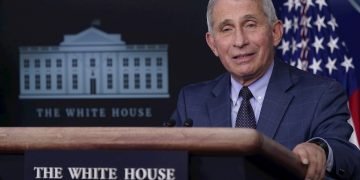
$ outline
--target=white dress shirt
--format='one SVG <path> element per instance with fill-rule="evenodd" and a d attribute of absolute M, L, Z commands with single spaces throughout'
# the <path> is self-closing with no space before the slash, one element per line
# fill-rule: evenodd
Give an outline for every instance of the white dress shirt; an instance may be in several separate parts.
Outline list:
<path fill-rule="evenodd" d="M 254 112 L 256 122 L 258 122 L 259 117 L 265 95 L 267 88 L 272 72 L 274 64 L 273 62 L 271 65 L 262 77 L 251 84 L 248 87 L 253 95 L 253 98 L 249 99 Z M 239 93 L 243 85 L 238 82 L 231 76 L 231 91 L 230 96 L 232 104 L 231 114 L 232 126 L 233 127 L 235 127 L 235 124 L 237 113 L 241 104 L 242 98 L 243 97 L 239 97 Z"/>

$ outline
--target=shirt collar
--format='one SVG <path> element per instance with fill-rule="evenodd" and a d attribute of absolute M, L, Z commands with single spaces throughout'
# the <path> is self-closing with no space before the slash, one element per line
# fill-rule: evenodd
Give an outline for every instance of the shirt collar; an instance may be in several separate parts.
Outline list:
<path fill-rule="evenodd" d="M 250 90 L 255 98 L 255 100 L 261 104 L 263 102 L 268 84 L 273 70 L 274 64 L 274 62 L 272 62 L 272 63 L 268 69 L 262 77 L 254 82 L 248 86 Z M 231 92 L 230 97 L 234 106 L 236 105 L 238 98 L 239 93 L 243 85 L 238 82 L 231 76 Z"/>

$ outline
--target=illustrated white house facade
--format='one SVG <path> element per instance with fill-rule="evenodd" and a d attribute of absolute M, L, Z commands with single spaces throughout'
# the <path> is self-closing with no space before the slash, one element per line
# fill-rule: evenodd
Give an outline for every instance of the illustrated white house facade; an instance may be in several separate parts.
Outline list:
<path fill-rule="evenodd" d="M 108 34 L 94 27 L 91 27 L 75 35 L 64 35 L 64 41 L 58 46 L 28 46 L 19 48 L 20 54 L 20 99 L 69 98 L 169 98 L 168 81 L 168 48 L 166 44 L 157 44 L 127 45 L 121 38 L 121 34 Z"/>

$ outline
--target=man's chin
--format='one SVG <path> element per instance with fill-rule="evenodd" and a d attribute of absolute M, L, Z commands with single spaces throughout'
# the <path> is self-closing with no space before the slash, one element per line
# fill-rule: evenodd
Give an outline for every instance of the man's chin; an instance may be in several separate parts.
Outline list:
<path fill-rule="evenodd" d="M 237 73 L 232 73 L 232 75 L 236 80 L 237 81 L 243 85 L 248 85 L 257 80 L 258 78 L 254 73 L 250 72 L 235 72 Z"/>

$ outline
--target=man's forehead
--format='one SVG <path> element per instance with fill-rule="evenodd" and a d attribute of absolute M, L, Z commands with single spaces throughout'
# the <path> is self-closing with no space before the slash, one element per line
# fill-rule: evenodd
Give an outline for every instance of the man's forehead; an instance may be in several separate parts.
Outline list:
<path fill-rule="evenodd" d="M 213 13 L 214 11 L 224 11 L 226 12 L 227 11 L 223 9 L 226 8 L 224 9 L 235 8 L 241 7 L 233 3 L 240 3 L 248 8 L 248 6 L 253 7 L 255 8 L 250 10 L 256 10 L 263 11 L 263 9 L 260 0 L 216 0 L 212 8 Z"/>
<path fill-rule="evenodd" d="M 236 21 L 241 20 L 256 19 L 260 19 L 264 13 L 262 7 L 258 4 L 252 8 L 246 7 L 239 9 L 238 10 L 236 6 L 229 6 L 223 7 L 225 6 L 215 4 L 212 15 L 214 20 L 217 19 L 217 21 L 224 21 L 228 19 L 233 19 L 234 21 L 236 17 Z M 259 0 L 257 0 L 217 0 L 218 2 L 223 1 L 248 1 L 255 2 Z"/>
<path fill-rule="evenodd" d="M 218 19 L 219 23 L 224 24 L 229 24 L 234 23 L 240 20 L 241 21 L 253 20 L 257 20 L 259 18 L 255 15 L 251 14 L 246 14 L 239 19 L 230 19 L 226 18 L 222 19 Z"/>
<path fill-rule="evenodd" d="M 264 0 L 214 0 L 214 5 L 219 2 L 227 1 L 242 2 L 247 2 L 245 1 L 260 3 Z"/>

